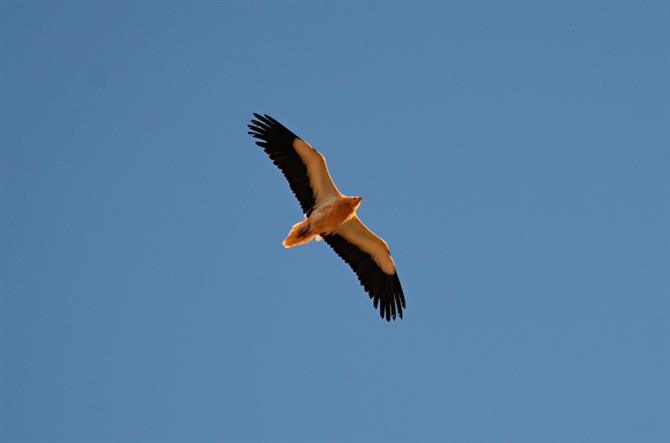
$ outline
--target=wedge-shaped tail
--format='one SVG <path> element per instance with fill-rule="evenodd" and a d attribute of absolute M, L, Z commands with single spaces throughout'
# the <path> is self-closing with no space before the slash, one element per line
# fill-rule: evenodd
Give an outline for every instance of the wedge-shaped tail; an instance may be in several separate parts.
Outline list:
<path fill-rule="evenodd" d="M 310 220 L 306 218 L 300 222 L 293 225 L 287 236 L 282 243 L 285 248 L 289 248 L 307 243 L 316 237 L 316 234 L 310 232 L 310 226 L 311 228 Z"/>

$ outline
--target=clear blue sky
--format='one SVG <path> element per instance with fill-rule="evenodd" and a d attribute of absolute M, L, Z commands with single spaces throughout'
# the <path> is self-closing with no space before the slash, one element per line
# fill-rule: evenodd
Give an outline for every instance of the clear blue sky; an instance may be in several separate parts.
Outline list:
<path fill-rule="evenodd" d="M 6 2 L 0 3 L 0 440 L 8 442 L 242 442 L 247 441 L 428 442 L 666 442 L 670 440 L 670 178 L 670 8 L 667 2 L 467 2 L 406 4 L 304 3 Z M 323 242 L 285 251 L 280 241 L 302 214 L 283 177 L 245 132 L 252 112 L 269 113 L 322 150 L 343 193 L 364 195 L 360 216 L 390 244 L 407 297 L 406 319 L 390 324 L 379 319 L 352 272 Z"/>

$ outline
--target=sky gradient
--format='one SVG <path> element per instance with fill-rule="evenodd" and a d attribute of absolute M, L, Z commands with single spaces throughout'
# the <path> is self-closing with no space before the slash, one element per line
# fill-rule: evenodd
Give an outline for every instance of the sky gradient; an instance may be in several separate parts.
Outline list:
<path fill-rule="evenodd" d="M 302 3 L 0 2 L 0 442 L 182 442 L 307 441 L 498 442 L 667 442 L 670 438 L 670 168 L 670 8 L 667 2 L 592 2 Z M 269 113 L 323 152 L 341 191 L 364 197 L 359 216 L 390 244 L 407 299 L 404 321 L 382 322 L 349 268 L 322 241 L 286 251 L 280 242 L 302 214 L 282 175 L 246 133 L 252 112 Z"/>

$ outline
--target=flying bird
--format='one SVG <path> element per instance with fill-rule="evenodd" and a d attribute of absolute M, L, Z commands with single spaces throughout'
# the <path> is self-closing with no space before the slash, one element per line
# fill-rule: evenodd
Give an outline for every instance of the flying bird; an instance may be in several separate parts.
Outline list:
<path fill-rule="evenodd" d="M 255 114 L 249 125 L 249 134 L 257 139 L 256 144 L 261 147 L 281 170 L 298 200 L 305 216 L 303 220 L 293 225 L 283 243 L 284 247 L 289 248 L 322 239 L 351 267 L 382 317 L 389 321 L 397 317 L 402 318 L 406 304 L 402 288 L 387 243 L 373 232 L 361 221 L 356 212 L 363 198 L 359 196 L 346 196 L 339 191 L 330 174 L 324 157 L 321 153 L 269 115 Z"/>

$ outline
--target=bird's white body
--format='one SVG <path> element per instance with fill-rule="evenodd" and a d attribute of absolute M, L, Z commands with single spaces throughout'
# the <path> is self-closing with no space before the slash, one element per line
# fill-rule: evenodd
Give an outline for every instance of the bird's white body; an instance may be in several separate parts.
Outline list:
<path fill-rule="evenodd" d="M 293 226 L 283 243 L 284 247 L 288 248 L 307 243 L 313 239 L 320 236 L 337 232 L 340 227 L 351 219 L 356 216 L 356 208 L 360 205 L 361 197 L 349 197 L 342 195 L 332 197 L 325 200 L 315 207 L 305 219 Z"/>

